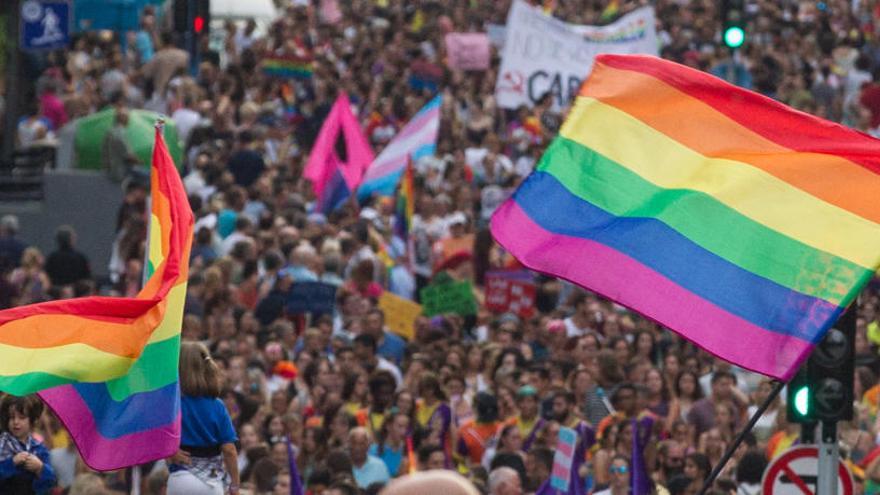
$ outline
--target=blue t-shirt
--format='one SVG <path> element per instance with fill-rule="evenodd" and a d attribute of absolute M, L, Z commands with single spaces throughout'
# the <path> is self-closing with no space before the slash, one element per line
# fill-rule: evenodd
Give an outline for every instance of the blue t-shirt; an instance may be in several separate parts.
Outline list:
<path fill-rule="evenodd" d="M 182 424 L 181 445 L 196 447 L 212 447 L 235 442 L 238 438 L 224 403 L 219 398 L 205 397 L 196 397 L 182 396 L 181 408 L 182 412 Z"/>
<path fill-rule="evenodd" d="M 378 444 L 372 443 L 367 454 L 377 457 L 384 462 L 390 475 L 393 476 L 397 475 L 403 458 L 403 448 L 395 450 L 390 446 L 386 444 L 381 455 L 378 453 Z"/>
<path fill-rule="evenodd" d="M 405 340 L 393 333 L 385 331 L 384 334 L 384 338 L 382 343 L 377 350 L 377 354 L 383 357 L 399 367 L 403 359 L 406 346 Z"/>

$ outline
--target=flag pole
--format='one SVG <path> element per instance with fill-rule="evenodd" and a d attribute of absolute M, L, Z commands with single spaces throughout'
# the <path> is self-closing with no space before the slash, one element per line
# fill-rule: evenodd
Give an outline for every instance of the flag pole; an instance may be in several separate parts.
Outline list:
<path fill-rule="evenodd" d="M 697 495 L 705 495 L 716 479 L 724 467 L 744 440 L 746 435 L 751 431 L 759 419 L 769 407 L 779 394 L 787 382 L 777 381 L 772 390 L 765 400 L 751 417 L 749 421 L 741 431 L 731 445 L 727 449 L 722 457 L 705 480 L 702 487 Z"/>

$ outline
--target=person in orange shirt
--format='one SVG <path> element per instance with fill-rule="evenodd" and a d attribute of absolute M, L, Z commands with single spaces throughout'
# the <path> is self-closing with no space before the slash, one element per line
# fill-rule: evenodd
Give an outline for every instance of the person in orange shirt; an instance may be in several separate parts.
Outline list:
<path fill-rule="evenodd" d="M 497 399 L 491 394 L 484 392 L 479 392 L 474 400 L 474 408 L 476 412 L 476 419 L 465 423 L 460 429 L 458 433 L 457 453 L 463 458 L 464 462 L 475 465 L 479 465 L 491 439 L 495 437 L 502 425 L 498 417 L 498 408 Z"/>

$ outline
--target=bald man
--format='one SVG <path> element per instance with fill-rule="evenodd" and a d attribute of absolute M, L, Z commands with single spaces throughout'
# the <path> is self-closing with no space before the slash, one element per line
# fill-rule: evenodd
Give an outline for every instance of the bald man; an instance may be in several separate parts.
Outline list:
<path fill-rule="evenodd" d="M 406 495 L 410 494 L 429 495 L 479 495 L 479 491 L 465 478 L 455 472 L 447 470 L 430 470 L 401 477 L 396 479 L 380 492 L 380 495 Z"/>

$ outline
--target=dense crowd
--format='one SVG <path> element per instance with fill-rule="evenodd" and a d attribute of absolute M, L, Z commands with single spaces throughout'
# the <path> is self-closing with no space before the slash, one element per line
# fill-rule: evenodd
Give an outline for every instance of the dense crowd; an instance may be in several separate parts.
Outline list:
<path fill-rule="evenodd" d="M 493 99 L 498 56 L 487 71 L 455 72 L 444 65 L 444 33 L 486 30 L 489 24 L 503 25 L 510 2 L 359 0 L 339 3 L 339 19 L 329 23 L 316 1 L 292 0 L 271 25 L 225 23 L 222 47 L 212 46 L 203 38 L 197 61 L 179 47 L 154 10 L 144 9 L 139 30 L 120 40 L 83 32 L 68 49 L 43 58 L 30 113 L 19 124 L 17 138 L 21 148 L 57 139 L 68 122 L 111 105 L 116 111 L 116 128 L 104 142 L 103 162 L 108 174 L 125 188 L 107 282 L 93 280 L 94 264 L 77 250 L 74 231 L 60 229 L 57 249 L 45 256 L 19 236 L 15 217 L 0 221 L 0 248 L 5 276 L 0 284 L 2 307 L 97 293 L 136 295 L 143 269 L 147 186 L 133 171 L 142 165 L 121 136 L 131 109 L 144 108 L 170 115 L 184 149 L 184 182 L 196 220 L 183 330 L 183 340 L 204 343 L 205 358 L 223 374 L 217 393 L 233 426 L 220 443 L 234 444 L 241 493 L 290 493 L 289 439 L 306 493 L 333 495 L 375 493 L 391 479 L 417 470 L 456 470 L 484 494 L 534 493 L 550 476 L 559 427 L 575 428 L 586 460 L 580 470 L 586 493 L 626 494 L 637 477 L 651 478 L 655 493 L 694 494 L 746 421 L 773 389 L 773 381 L 723 362 L 641 316 L 563 281 L 536 275 L 535 311 L 531 317 L 492 313 L 484 304 L 486 273 L 522 268 L 493 241 L 486 225 L 492 212 L 533 167 L 564 117 L 547 98 L 533 108 L 500 110 Z M 880 4 L 870 1 L 749 0 L 747 42 L 733 60 L 720 41 L 717 1 L 655 0 L 661 56 L 722 76 L 734 74 L 738 83 L 799 109 L 872 134 L 880 133 Z M 310 149 L 338 92 L 345 91 L 376 153 L 437 93 L 443 96 L 437 153 L 415 162 L 415 211 L 408 250 L 394 239 L 394 202 L 382 197 L 325 214 L 314 212 L 312 186 L 301 177 Z M 858 301 L 855 419 L 840 424 L 841 451 L 857 480 L 858 493 L 880 493 L 879 293 L 873 283 Z M 48 472 L 70 493 L 103 493 L 127 488 L 127 473 L 90 474 L 58 421 L 34 402 L 5 400 L 0 411 L 0 430 L 30 425 L 46 452 L 41 463 L 22 456 L 11 466 L 0 465 L 0 475 L 31 476 L 36 491 Z M 784 404 L 777 398 L 723 470 L 710 493 L 755 494 L 768 461 L 799 440 L 800 426 L 787 423 Z M 479 308 L 475 315 L 446 314 L 417 318 L 409 341 L 389 330 L 377 301 L 385 290 L 412 301 L 437 277 L 471 281 Z M 588 0 L 558 0 L 548 7 L 554 15 L 572 23 L 600 25 L 647 2 Z M 287 294 L 293 284 L 312 281 L 337 286 L 335 310 L 324 315 L 287 314 Z M 267 77 L 259 63 L 266 56 L 314 57 L 314 73 L 308 80 Z M 144 467 L 144 493 L 163 493 L 170 466 L 187 466 L 185 454 Z M 181 362 L 182 385 L 192 369 Z"/>

